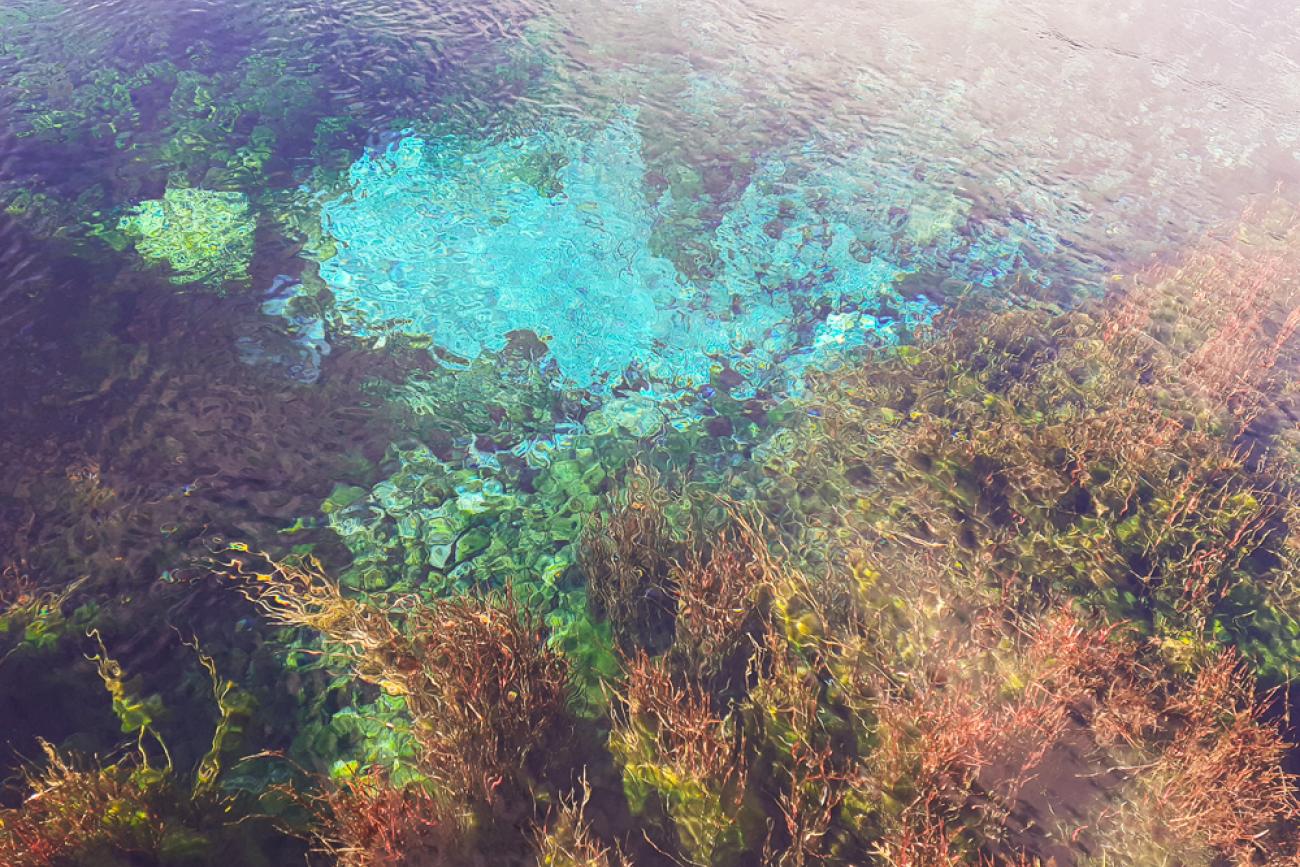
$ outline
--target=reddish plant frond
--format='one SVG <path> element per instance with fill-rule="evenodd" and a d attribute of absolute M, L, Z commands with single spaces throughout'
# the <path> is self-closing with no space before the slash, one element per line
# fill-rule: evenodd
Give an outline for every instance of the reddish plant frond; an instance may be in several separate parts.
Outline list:
<path fill-rule="evenodd" d="M 375 770 L 364 776 L 340 781 L 310 805 L 318 820 L 315 835 L 321 849 L 335 858 L 341 867 L 434 867 L 457 864 L 457 838 L 463 832 L 458 818 L 441 802 L 419 787 L 394 788 L 382 772 Z"/>
<path fill-rule="evenodd" d="M 546 631 L 536 614 L 518 605 L 510 591 L 495 597 L 466 596 L 430 601 L 408 597 L 385 610 L 344 596 L 311 562 L 281 565 L 246 584 L 246 592 L 279 624 L 316 628 L 336 651 L 343 654 L 358 676 L 405 700 L 413 721 L 413 731 L 421 749 L 420 770 L 449 791 L 490 803 L 501 784 L 518 780 L 528 761 L 547 740 L 558 735 L 568 720 L 569 682 L 567 661 L 548 644 Z"/>
<path fill-rule="evenodd" d="M 674 639 L 670 655 L 674 667 L 718 694 L 741 681 L 756 637 L 764 627 L 765 608 L 774 586 L 780 581 L 785 571 L 770 553 L 759 531 L 735 512 L 729 525 L 715 538 L 693 548 L 672 572 L 677 600 Z"/>
<path fill-rule="evenodd" d="M 743 762 L 728 731 L 725 717 L 714 712 L 707 694 L 697 685 L 677 685 L 668 670 L 660 663 L 642 652 L 628 662 L 626 678 L 621 692 L 625 705 L 622 721 L 616 721 L 616 735 L 627 739 L 638 740 L 649 746 L 652 754 L 669 762 L 683 774 L 721 786 L 744 775 Z"/>
<path fill-rule="evenodd" d="M 156 852 L 165 831 L 164 822 L 136 773 L 139 769 L 125 763 L 103 767 L 78 764 L 58 754 L 49 744 L 41 743 L 45 754 L 45 766 L 27 773 L 28 796 L 20 808 L 0 810 L 0 863 L 14 867 L 53 867 L 67 862 L 92 848 L 102 846 L 118 852 Z"/>
<path fill-rule="evenodd" d="M 769 834 L 764 846 L 764 863 L 777 867 L 800 867 L 820 863 L 825 853 L 824 842 L 853 778 L 851 757 L 839 755 L 822 719 L 822 688 L 816 675 L 799 661 L 794 649 L 774 630 L 767 630 L 761 654 L 755 658 L 756 682 L 746 701 L 746 719 L 755 731 L 753 737 L 779 750 L 780 759 L 773 768 L 774 800 L 778 812 L 776 834 Z"/>
<path fill-rule="evenodd" d="M 536 830 L 534 843 L 538 867 L 630 867 L 628 860 L 621 852 L 600 842 L 591 832 L 584 813 L 592 795 L 585 777 L 581 781 L 581 792 L 562 799 L 545 824 Z"/>
<path fill-rule="evenodd" d="M 410 636 L 410 659 L 416 666 L 399 674 L 415 724 L 415 734 L 423 749 L 428 774 L 458 790 L 473 792 L 490 800 L 496 787 L 516 774 L 545 742 L 560 735 L 568 719 L 569 684 L 567 663 L 547 643 L 547 632 L 536 616 L 519 606 L 509 593 L 497 599 L 460 597 L 416 608 L 409 614 L 405 629 Z"/>
<path fill-rule="evenodd" d="M 683 547 L 672 540 L 664 512 L 672 497 L 653 468 L 633 463 L 620 486 L 608 492 L 606 510 L 592 517 L 584 530 L 579 545 L 579 565 L 587 579 L 588 597 L 594 614 L 610 622 L 619 649 L 628 654 L 654 646 L 659 633 L 665 632 L 672 619 L 672 574 Z"/>
<path fill-rule="evenodd" d="M 1226 653 L 1201 671 L 1190 686 L 1174 694 L 1164 709 L 1175 728 L 1173 737 L 1142 776 L 1146 784 L 1142 808 L 1161 819 L 1165 831 L 1181 839 L 1199 842 L 1247 864 L 1255 858 L 1297 857 L 1300 853 L 1295 840 L 1285 842 L 1300 822 L 1300 804 L 1294 780 L 1282 769 L 1281 760 L 1288 747 L 1274 724 L 1264 720 L 1264 706 L 1254 697 L 1254 682 L 1232 653 Z"/>

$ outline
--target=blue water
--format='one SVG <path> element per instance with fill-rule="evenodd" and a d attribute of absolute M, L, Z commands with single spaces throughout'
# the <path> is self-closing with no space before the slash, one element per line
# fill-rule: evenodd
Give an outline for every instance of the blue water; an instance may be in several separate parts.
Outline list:
<path fill-rule="evenodd" d="M 1294 34 L 1266 7 L 1210 6 L 1171 25 L 1161 8 L 1040 10 L 999 2 L 949 16 L 940 2 L 898 13 L 863 5 L 679 7 L 665 2 L 621 6 L 409 5 L 330 10 L 306 4 L 79 5 L 21 0 L 4 10 L 5 197 L 8 212 L 39 235 L 89 236 L 138 253 L 137 267 L 163 266 L 175 281 L 266 291 L 277 273 L 313 272 L 307 295 L 329 288 L 342 319 L 361 334 L 390 326 L 429 337 L 451 357 L 468 361 L 524 328 L 545 341 L 562 376 L 573 385 L 607 390 L 629 375 L 668 395 L 704 384 L 721 369 L 738 371 L 752 388 L 796 389 L 802 372 L 858 347 L 898 341 L 959 294 L 1062 299 L 1089 292 L 1111 273 L 1229 218 L 1251 199 L 1298 178 Z M 272 222 L 300 240 L 299 255 L 250 276 L 253 229 Z M 206 228 L 175 202 L 210 195 L 251 201 L 251 212 L 219 217 L 208 207 Z M 193 249 L 170 260 L 140 223 Z M 222 220 L 243 223 L 220 238 Z"/>
<path fill-rule="evenodd" d="M 322 206 L 323 229 L 335 241 L 336 253 L 321 263 L 320 275 L 355 322 L 403 320 L 403 329 L 429 334 L 438 345 L 467 360 L 504 348 L 507 334 L 524 328 L 544 340 L 565 380 L 585 388 L 605 387 L 636 370 L 662 389 L 699 387 L 724 363 L 740 369 L 755 381 L 783 380 L 787 387 L 804 368 L 868 343 L 891 342 L 927 319 L 935 309 L 923 296 L 905 301 L 894 286 L 907 272 L 884 232 L 874 231 L 867 191 L 843 190 L 840 177 L 797 174 L 779 159 L 767 162 L 715 229 L 716 274 L 691 280 L 655 248 L 655 233 L 674 218 L 670 189 L 652 203 L 642 185 L 646 170 L 634 112 L 622 112 L 605 126 L 569 134 L 540 133 L 491 145 L 408 137 L 351 165 L 346 192 Z M 920 250 L 906 264 L 914 270 L 945 254 L 990 285 L 1013 266 L 1019 248 L 1013 243 L 985 250 L 976 242 L 960 252 Z M 553 174 L 529 176 L 530 163 L 558 162 Z"/>

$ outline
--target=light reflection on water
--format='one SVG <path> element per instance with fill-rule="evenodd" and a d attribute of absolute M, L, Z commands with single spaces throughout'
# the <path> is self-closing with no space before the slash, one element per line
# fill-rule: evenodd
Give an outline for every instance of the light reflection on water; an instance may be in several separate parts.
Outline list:
<path fill-rule="evenodd" d="M 1070 299 L 1097 292 L 1112 272 L 1132 269 L 1235 217 L 1254 197 L 1294 194 L 1300 181 L 1300 25 L 1278 4 L 1036 4 L 708 2 L 390 3 L 89 3 L 19 0 L 0 10 L 0 222 L 4 400 L 29 444 L 121 410 L 103 403 L 189 343 L 188 328 L 201 328 L 210 376 L 242 378 L 259 358 L 280 381 L 316 382 L 324 322 L 347 326 L 320 291 L 343 261 L 322 214 L 356 194 L 345 174 L 408 137 L 464 141 L 468 156 L 523 141 L 539 152 L 515 180 L 546 198 L 613 118 L 635 116 L 632 145 L 642 188 L 628 194 L 647 221 L 634 239 L 616 237 L 619 214 L 576 202 L 570 222 L 607 237 L 568 232 L 565 244 L 592 243 L 593 262 L 628 243 L 697 301 L 658 305 L 680 334 L 651 323 L 639 338 L 699 384 L 721 365 L 746 375 L 786 363 L 795 377 L 817 341 L 862 343 L 861 322 L 909 321 L 902 304 L 949 301 L 974 285 L 992 297 Z M 167 245 L 124 234 L 124 216 L 160 212 L 166 192 L 185 187 L 212 189 L 251 210 L 237 237 L 256 241 L 220 300 L 162 279 Z M 377 251 L 355 300 L 397 296 L 418 331 L 461 335 L 440 348 L 472 355 L 474 318 L 442 322 L 439 305 L 459 316 L 460 298 L 426 291 L 448 275 L 382 249 L 392 226 L 437 233 L 438 224 L 401 219 L 402 204 L 366 229 Z M 514 327 L 544 331 L 557 298 L 529 299 L 522 315 L 483 318 L 482 346 L 498 349 Z M 496 235 L 490 205 L 454 255 L 489 264 L 485 278 L 534 273 L 480 252 Z M 845 274 L 874 261 L 898 297 L 885 303 L 844 284 Z M 598 350 L 609 366 L 571 352 L 587 382 L 650 356 Z M 277 286 L 308 288 L 308 308 L 282 311 Z M 592 318 L 605 338 L 620 314 Z M 772 318 L 752 315 L 762 297 L 773 298 Z M 556 147 L 535 146 L 549 131 L 565 131 Z M 611 276 L 603 300 L 629 291 Z M 829 323 L 845 322 L 859 334 L 828 334 Z M 373 274 L 399 275 L 380 293 Z M 701 322 L 731 335 L 700 337 Z M 422 240 L 391 238 L 395 252 Z"/>
<path fill-rule="evenodd" d="M 974 287 L 988 297 L 1067 303 L 1235 218 L 1256 197 L 1300 194 L 1300 22 L 1284 4 L 1143 2 L 794 2 L 783 0 L 476 2 L 221 2 L 8 0 L 0 16 L 0 545 L 56 582 L 92 572 L 114 593 L 133 594 L 210 549 L 213 537 L 313 543 L 331 565 L 350 564 L 352 538 L 374 533 L 383 509 L 420 511 L 394 477 L 455 503 L 508 500 L 516 526 L 537 520 L 533 484 L 546 467 L 575 462 L 585 430 L 646 441 L 699 420 L 716 398 L 740 404 L 735 418 L 763 418 L 825 344 L 866 345 L 864 320 L 911 324 Z M 161 213 L 169 190 L 218 190 L 239 219 L 237 267 L 183 269 L 157 244 L 125 232 L 124 216 Z M 451 141 L 476 172 L 418 172 L 387 186 L 348 178 L 412 146 Z M 692 388 L 671 413 L 644 396 L 656 363 Z M 220 633 L 227 600 L 198 593 L 177 604 L 183 615 Z M 146 636 L 118 652 L 139 671 L 164 664 L 166 641 Z M 565 539 L 548 540 L 546 576 L 564 575 L 580 514 L 566 514 Z M 546 332 L 562 371 L 599 394 L 574 389 L 536 361 L 545 348 L 518 330 Z M 742 463 L 752 445 L 726 422 L 708 428 L 730 442 L 716 464 Z M 533 278 L 550 293 L 503 304 L 498 283 Z M 489 387 L 543 393 L 522 419 Z M 203 266 L 213 256 L 201 207 L 188 253 Z M 418 209 L 452 187 L 461 206 L 423 221 Z M 604 282 L 566 297 L 574 261 Z M 604 482 L 599 480 L 565 495 L 564 507 L 580 513 Z M 626 121 L 619 151 L 591 156 L 604 131 Z M 235 275 L 224 287 L 170 279 L 174 272 Z M 436 363 L 419 342 L 383 341 L 410 330 L 445 352 Z M 564 194 L 614 188 L 601 200 L 562 203 Z M 683 296 L 639 298 L 651 278 Z M 506 361 L 472 365 L 474 352 L 506 348 Z M 387 330 L 353 311 L 410 320 Z M 437 541 L 445 560 L 467 530 Z M 512 148 L 529 156 L 513 165 L 492 155 Z M 456 289 L 472 270 L 477 294 Z M 584 315 L 556 315 L 567 300 Z M 484 189 L 500 197 L 467 206 Z"/>

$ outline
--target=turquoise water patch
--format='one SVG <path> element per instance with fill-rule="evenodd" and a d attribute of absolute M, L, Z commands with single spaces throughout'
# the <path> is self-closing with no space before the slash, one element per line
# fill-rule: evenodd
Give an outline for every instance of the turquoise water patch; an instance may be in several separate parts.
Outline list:
<path fill-rule="evenodd" d="M 627 109 L 602 126 L 578 135 L 566 129 L 548 129 L 498 142 L 406 135 L 383 150 L 365 154 L 350 168 L 347 193 L 323 204 L 322 227 L 337 241 L 335 254 L 321 263 L 321 273 L 347 315 L 361 331 L 384 323 L 431 337 L 439 347 L 466 360 L 504 348 L 509 332 L 528 329 L 545 341 L 565 380 L 599 392 L 631 373 L 662 392 L 702 385 L 724 365 L 740 373 L 748 383 L 795 385 L 807 366 L 829 363 L 849 348 L 897 341 L 938 309 L 924 294 L 899 292 L 904 277 L 935 273 L 973 285 L 992 286 L 1028 264 L 1024 251 L 1031 230 L 1024 226 L 983 227 L 971 218 L 971 203 L 865 154 L 818 166 L 814 149 L 760 162 L 743 194 L 724 212 L 709 239 L 716 254 L 715 274 L 691 280 L 652 245 L 652 237 L 674 211 L 671 191 L 651 199 L 636 112 Z M 892 204 L 917 203 L 899 216 Z"/>
<path fill-rule="evenodd" d="M 641 189 L 645 168 L 639 157 L 639 142 L 630 115 L 606 126 L 588 143 L 549 133 L 483 146 L 450 138 L 431 143 L 411 135 L 381 154 L 364 156 L 350 169 L 351 194 L 324 206 L 324 225 L 339 243 L 337 255 L 321 264 L 321 272 L 343 306 L 370 320 L 407 319 L 411 330 L 430 334 L 444 349 L 468 359 L 504 348 L 507 332 L 526 328 L 545 340 L 566 377 L 581 385 L 596 385 L 637 362 L 652 362 L 656 375 L 668 379 L 702 374 L 700 334 L 689 332 L 672 317 L 687 309 L 692 292 L 670 262 L 649 252 L 648 244 L 655 216 Z M 657 343 L 673 350 L 670 358 L 655 351 Z"/>

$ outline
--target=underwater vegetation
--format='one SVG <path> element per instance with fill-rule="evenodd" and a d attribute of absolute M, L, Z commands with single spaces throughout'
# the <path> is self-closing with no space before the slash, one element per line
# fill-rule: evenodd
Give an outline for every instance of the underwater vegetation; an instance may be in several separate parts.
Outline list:
<path fill-rule="evenodd" d="M 246 197 L 241 193 L 170 187 L 161 199 L 141 202 L 118 222 L 118 230 L 133 242 L 137 251 L 146 262 L 167 264 L 173 272 L 171 280 L 177 284 L 202 283 L 217 286 L 226 281 L 242 281 L 248 278 L 248 264 L 253 252 L 253 223 Z"/>
<path fill-rule="evenodd" d="M 1270 436 L 1292 388 L 1276 371 L 1293 350 L 1296 299 L 1294 235 L 1254 251 L 1246 243 L 1191 252 L 1181 264 L 1152 270 L 1090 314 L 1010 312 L 989 317 L 978 334 L 958 332 L 879 360 L 850 375 L 824 378 L 818 410 L 806 423 L 825 433 L 775 442 L 769 461 L 783 480 L 784 507 L 795 513 L 836 513 L 819 534 L 823 546 L 861 551 L 904 543 L 950 547 L 955 560 L 1027 599 L 1061 588 L 1116 615 L 1145 621 L 1173 658 L 1232 645 L 1271 683 L 1288 682 L 1298 655 L 1291 495 L 1295 446 L 1288 435 Z"/>
<path fill-rule="evenodd" d="M 192 654 L 218 707 L 210 746 L 190 745 L 184 773 L 164 745 L 165 699 L 128 674 L 93 632 L 104 613 L 10 573 L 2 633 L 13 657 L 81 646 L 131 747 L 116 758 L 81 759 L 50 746 L 0 815 L 0 851 L 17 864 L 275 862 L 283 851 L 344 865 L 962 865 L 1290 865 L 1300 858 L 1300 805 L 1288 718 L 1300 641 L 1295 542 L 1297 443 L 1288 421 L 1300 302 L 1300 238 L 1288 210 L 1260 208 L 1231 239 L 1212 239 L 1072 310 L 983 302 L 941 317 L 909 344 L 879 347 L 826 373 L 809 373 L 803 396 L 759 404 L 673 405 L 567 390 L 526 340 L 495 359 L 368 383 L 409 411 L 421 441 L 392 446 L 377 479 L 336 485 L 298 550 L 260 556 L 243 543 L 221 543 L 193 565 L 184 590 L 247 599 L 265 629 L 262 647 L 305 694 L 289 713 L 296 735 L 256 754 L 252 722 L 275 691 L 264 683 L 238 688 L 205 653 Z M 106 500 L 93 466 L 72 479 L 89 506 Z"/>
<path fill-rule="evenodd" d="M 108 761 L 59 750 L 44 740 L 39 742 L 44 757 L 24 769 L 20 784 L 25 793 L 21 805 L 0 807 L 0 860 L 15 867 L 44 867 L 48 865 L 202 865 L 234 862 L 253 865 L 275 863 L 276 857 L 292 857 L 303 846 L 277 826 L 271 814 L 256 808 L 261 796 L 249 790 L 225 785 L 229 762 L 254 709 L 254 702 L 232 681 L 219 675 L 215 662 L 195 644 L 189 645 L 210 682 L 210 698 L 217 712 L 208 747 L 189 772 L 177 766 L 156 724 L 165 713 L 159 695 L 142 696 L 139 677 L 128 677 L 120 662 L 109 654 L 97 629 L 88 632 L 99 653 L 87 656 L 111 701 L 112 714 L 134 743 Z M 64 600 L 45 596 L 42 600 L 19 599 L 10 604 L 8 617 L 29 621 L 23 644 L 10 649 L 10 654 L 32 646 L 31 617 L 59 606 Z"/>
<path fill-rule="evenodd" d="M 520 607 L 508 593 L 500 599 L 481 599 L 465 595 L 399 609 L 379 609 L 346 598 L 310 564 L 304 567 L 285 567 L 254 586 L 255 598 L 277 623 L 314 628 L 351 659 L 357 676 L 380 687 L 385 693 L 402 697 L 417 724 L 411 730 L 419 746 L 420 768 L 435 784 L 472 802 L 494 800 L 504 786 L 508 797 L 528 786 L 526 765 L 538 756 L 534 747 L 559 733 L 549 729 L 564 722 L 569 679 L 565 662 L 547 643 L 545 631 L 532 613 Z"/>
<path fill-rule="evenodd" d="M 1081 863 L 1292 863 L 1300 804 L 1283 760 L 1290 748 L 1267 686 L 1291 683 L 1297 613 L 1289 525 L 1293 452 L 1274 415 L 1290 394 L 1283 366 L 1294 351 L 1296 250 L 1287 218 L 1264 212 L 1248 243 L 1208 241 L 1180 262 L 1141 274 L 1093 306 L 1074 311 L 983 309 L 937 323 L 929 337 L 810 380 L 806 411 L 774 429 L 757 454 L 765 463 L 752 489 L 766 521 L 747 517 L 747 505 L 702 508 L 716 477 L 628 461 L 601 490 L 603 504 L 579 536 L 579 567 L 592 619 L 608 624 L 622 673 L 605 679 L 607 703 L 578 714 L 600 717 L 632 831 L 598 821 L 591 864 L 619 853 L 634 863 L 667 855 L 682 864 L 842 864 Z M 589 768 L 598 804 L 618 792 Z"/>
<path fill-rule="evenodd" d="M 49 310 L 32 328 L 6 306 L 0 357 L 17 359 L 0 408 L 15 411 L 0 448 L 0 709 L 7 748 L 0 797 L 0 863 L 19 865 L 553 865 L 557 867 L 935 867 L 974 864 L 1204 867 L 1300 864 L 1296 666 L 1300 663 L 1300 408 L 1293 374 L 1300 359 L 1300 237 L 1291 208 L 1261 206 L 1226 233 L 1073 298 L 1062 288 L 1097 268 L 1036 215 L 1051 213 L 971 187 L 958 160 L 930 165 L 903 145 L 823 134 L 739 130 L 718 109 L 747 99 L 722 70 L 679 70 L 723 160 L 634 104 L 632 77 L 573 112 L 536 113 L 575 96 L 529 46 L 573 35 L 540 17 L 486 33 L 472 14 L 427 43 L 424 5 L 344 21 L 319 12 L 274 28 L 275 4 L 253 4 L 247 52 L 231 60 L 200 9 L 188 27 L 146 26 L 126 59 L 60 3 L 19 0 L 0 9 L 0 142 L 14 149 L 0 180 L 0 236 L 67 257 L 49 283 L 4 295 Z M 328 51 L 294 60 L 278 43 L 315 40 Z"/>

